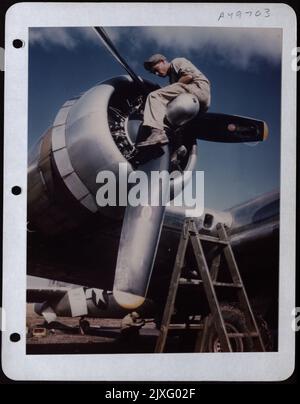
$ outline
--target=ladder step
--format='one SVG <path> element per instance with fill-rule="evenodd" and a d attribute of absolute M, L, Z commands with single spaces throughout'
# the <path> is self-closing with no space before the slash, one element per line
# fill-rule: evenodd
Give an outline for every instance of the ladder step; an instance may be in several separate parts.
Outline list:
<path fill-rule="evenodd" d="M 199 279 L 180 278 L 179 283 L 181 285 L 189 285 L 193 284 L 196 285 L 203 284 L 203 281 Z M 242 288 L 242 285 L 240 284 L 229 283 L 219 282 L 213 282 L 213 285 L 217 287 L 225 287 L 238 288 Z"/>
<path fill-rule="evenodd" d="M 168 328 L 170 330 L 203 330 L 204 327 L 203 324 L 189 324 L 188 326 L 185 324 L 170 324 Z"/>
<path fill-rule="evenodd" d="M 229 242 L 224 240 L 221 240 L 220 238 L 212 236 L 204 235 L 200 233 L 194 233 L 192 234 L 196 236 L 202 241 L 206 241 L 214 243 L 221 244 L 225 246 L 229 244 Z"/>
<path fill-rule="evenodd" d="M 259 334 L 256 332 L 252 332 L 250 333 L 229 333 L 227 334 L 229 338 L 235 338 L 240 337 L 238 338 L 254 337 L 259 337 Z"/>
<path fill-rule="evenodd" d="M 203 281 L 199 279 L 194 279 L 180 278 L 179 283 L 181 285 L 189 285 L 193 284 L 196 285 L 203 284 Z"/>
<path fill-rule="evenodd" d="M 244 287 L 240 284 L 231 283 L 217 282 L 213 282 L 213 284 L 214 286 L 223 287 L 240 288 Z"/>

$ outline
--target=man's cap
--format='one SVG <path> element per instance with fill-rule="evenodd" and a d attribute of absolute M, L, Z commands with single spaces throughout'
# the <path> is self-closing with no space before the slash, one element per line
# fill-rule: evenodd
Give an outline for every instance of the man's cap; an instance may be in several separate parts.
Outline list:
<path fill-rule="evenodd" d="M 162 60 L 167 60 L 165 56 L 161 54 L 155 54 L 151 56 L 144 62 L 144 68 L 149 71 L 151 71 L 152 67 L 157 63 Z"/>

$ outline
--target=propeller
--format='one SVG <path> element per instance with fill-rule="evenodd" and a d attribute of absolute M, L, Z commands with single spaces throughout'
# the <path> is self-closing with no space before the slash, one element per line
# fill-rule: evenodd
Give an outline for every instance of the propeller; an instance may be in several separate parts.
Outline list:
<path fill-rule="evenodd" d="M 269 132 L 267 124 L 264 121 L 240 116 L 217 113 L 210 113 L 206 112 L 199 115 L 184 126 L 183 131 L 187 134 L 195 134 L 198 139 L 210 141 L 232 143 L 256 142 L 265 141 L 268 137 Z"/>
<path fill-rule="evenodd" d="M 149 92 L 145 84 L 142 79 L 138 76 L 136 74 L 131 68 L 125 60 L 120 54 L 104 29 L 104 28 L 96 26 L 97 27 L 93 27 L 95 31 L 102 41 L 105 46 L 112 55 L 121 65 L 126 71 L 136 84 L 141 88 L 142 92 L 146 94 L 147 93 Z"/>
<path fill-rule="evenodd" d="M 133 206 L 128 205 L 126 208 L 121 234 L 115 275 L 113 292 L 115 300 L 123 307 L 129 309 L 133 309 L 139 306 L 144 302 L 150 280 L 160 236 L 165 210 L 164 200 L 168 194 L 168 181 L 161 181 L 154 185 L 151 181 L 151 173 L 154 171 L 163 172 L 169 172 L 170 156 L 169 145 L 161 147 L 160 155 L 139 166 L 139 170 L 143 171 L 147 176 L 148 181 L 145 184 L 145 192 L 152 200 L 161 201 L 155 206 L 148 204 Z"/>
<path fill-rule="evenodd" d="M 149 284 L 163 221 L 165 209 L 165 205 L 162 203 L 156 207 L 149 204 L 145 206 L 127 206 L 124 217 L 119 246 L 113 290 L 114 297 L 118 304 L 127 309 L 134 309 L 140 306 L 144 302 Z M 161 202 L 167 190 L 163 187 L 167 185 L 159 183 L 155 188 L 150 190 L 151 182 L 150 178 L 152 171 L 168 171 L 170 164 L 170 154 L 169 145 L 161 147 L 161 153 L 154 158 L 139 165 L 139 169 L 145 173 L 148 179 L 148 195 L 156 194 Z M 94 27 L 95 31 L 101 39 L 105 46 L 113 56 L 127 72 L 133 80 L 139 87 L 144 95 L 148 94 L 149 92 L 145 84 L 140 77 L 137 76 L 120 54 L 110 39 L 108 35 L 102 27 Z"/>

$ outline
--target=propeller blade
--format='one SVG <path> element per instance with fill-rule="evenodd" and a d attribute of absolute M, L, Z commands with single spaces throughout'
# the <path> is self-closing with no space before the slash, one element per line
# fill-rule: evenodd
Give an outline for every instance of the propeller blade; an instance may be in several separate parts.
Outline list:
<path fill-rule="evenodd" d="M 240 116 L 215 113 L 205 113 L 199 115 L 187 124 L 184 126 L 184 132 L 188 134 L 186 136 L 193 135 L 199 139 L 218 142 L 238 143 L 263 141 L 267 139 L 268 135 L 268 125 L 263 121 Z"/>
<path fill-rule="evenodd" d="M 165 208 L 164 204 L 159 203 L 159 206 L 137 206 L 135 207 L 128 205 L 124 216 L 119 248 L 113 290 L 114 297 L 120 306 L 129 309 L 134 309 L 140 306 L 144 302 L 149 284 L 157 249 L 164 216 Z M 169 146 L 167 145 L 162 147 L 164 154 L 143 164 L 139 169 L 145 172 L 148 178 L 147 192 L 151 185 L 150 177 L 152 171 L 169 171 L 170 155 Z M 165 181 L 161 181 L 155 188 L 151 186 L 151 197 L 154 193 L 158 196 L 166 195 L 167 190 Z"/>
<path fill-rule="evenodd" d="M 113 56 L 121 65 L 127 72 L 133 80 L 136 83 L 140 86 L 143 92 L 148 93 L 147 87 L 145 85 L 141 78 L 139 78 L 127 63 L 123 57 L 120 54 L 113 43 L 104 29 L 104 28 L 95 26 L 97 27 L 93 27 L 95 31 L 98 35 L 107 49 Z"/>

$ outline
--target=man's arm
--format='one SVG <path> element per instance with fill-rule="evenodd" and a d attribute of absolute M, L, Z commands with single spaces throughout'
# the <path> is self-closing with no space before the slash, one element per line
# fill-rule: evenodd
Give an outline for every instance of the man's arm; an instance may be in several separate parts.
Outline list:
<path fill-rule="evenodd" d="M 189 84 L 193 82 L 194 80 L 195 75 L 198 71 L 200 73 L 197 69 L 191 62 L 184 58 L 176 58 L 171 62 L 174 70 L 179 78 L 177 82 L 185 84 Z"/>
<path fill-rule="evenodd" d="M 188 84 L 192 82 L 193 81 L 193 77 L 192 76 L 187 74 L 183 74 L 178 81 L 179 83 Z"/>

